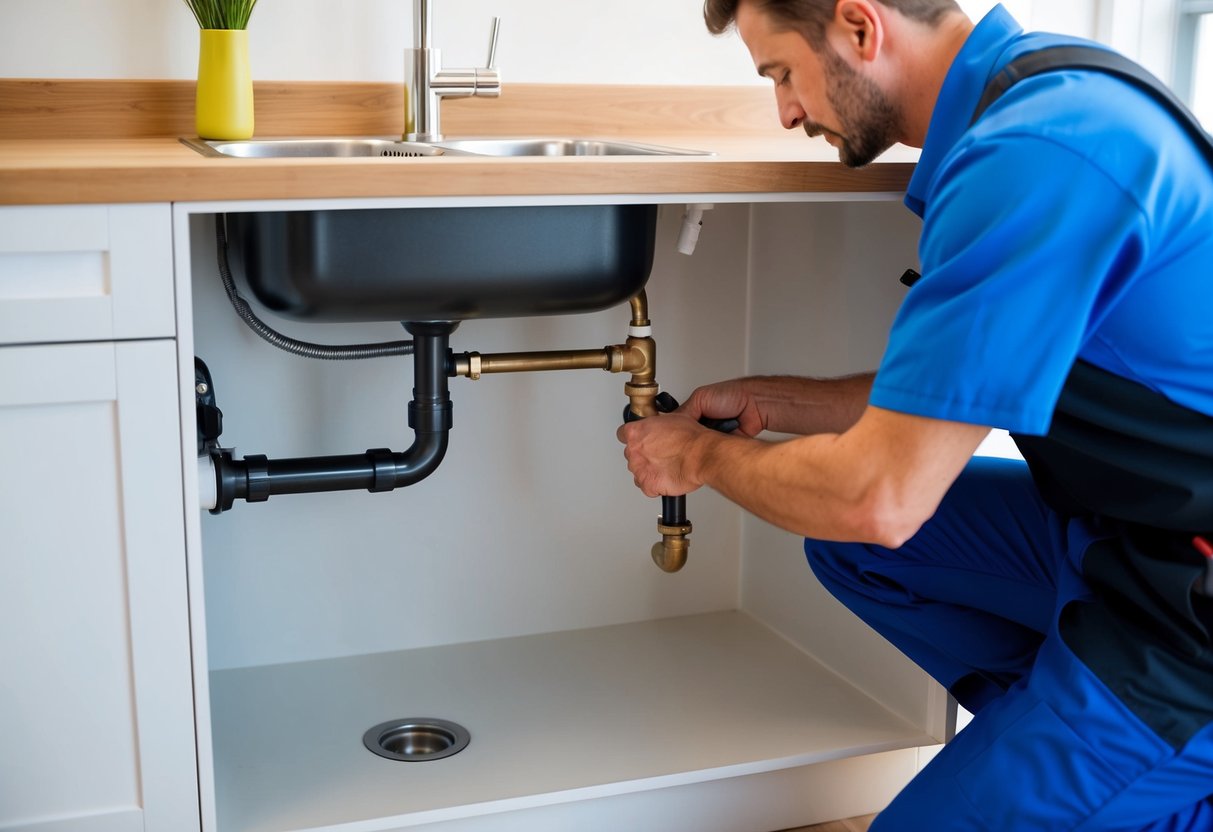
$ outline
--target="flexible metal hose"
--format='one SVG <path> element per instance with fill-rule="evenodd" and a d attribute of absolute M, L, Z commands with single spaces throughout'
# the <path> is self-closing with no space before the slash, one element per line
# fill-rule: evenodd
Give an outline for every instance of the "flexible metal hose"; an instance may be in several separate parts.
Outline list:
<path fill-rule="evenodd" d="M 226 232 L 226 216 L 215 217 L 219 274 L 230 302 L 238 315 L 253 332 L 272 345 L 285 351 L 302 357 L 325 360 L 350 360 L 392 356 L 411 355 L 414 350 L 414 342 L 410 340 L 367 344 L 343 345 L 328 345 L 302 341 L 284 335 L 273 329 L 258 317 L 244 298 L 238 293 L 228 260 L 228 244 Z"/>

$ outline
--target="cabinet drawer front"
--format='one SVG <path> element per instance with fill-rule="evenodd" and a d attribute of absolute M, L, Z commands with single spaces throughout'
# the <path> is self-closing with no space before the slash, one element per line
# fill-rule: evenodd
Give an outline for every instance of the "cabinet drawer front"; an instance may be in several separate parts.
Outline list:
<path fill-rule="evenodd" d="M 166 204 L 130 205 L 0 207 L 0 344 L 171 337 L 174 333 L 171 227 L 170 206 Z"/>

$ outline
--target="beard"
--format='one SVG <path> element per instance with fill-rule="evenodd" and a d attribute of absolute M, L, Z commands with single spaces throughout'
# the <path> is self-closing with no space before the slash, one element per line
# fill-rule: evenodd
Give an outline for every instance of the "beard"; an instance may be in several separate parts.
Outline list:
<path fill-rule="evenodd" d="M 829 134 L 839 139 L 839 160 L 849 167 L 855 168 L 867 165 L 897 142 L 901 129 L 901 122 L 897 111 L 888 97 L 872 80 L 854 71 L 828 44 L 818 53 L 823 63 L 827 83 L 827 97 L 840 122 L 841 133 L 810 123 L 804 125 L 805 132 L 810 136 Z"/>

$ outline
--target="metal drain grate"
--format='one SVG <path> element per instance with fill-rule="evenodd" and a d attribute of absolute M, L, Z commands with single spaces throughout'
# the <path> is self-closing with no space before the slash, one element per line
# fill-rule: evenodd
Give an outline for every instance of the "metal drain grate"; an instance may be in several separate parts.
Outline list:
<path fill-rule="evenodd" d="M 470 734 L 464 727 L 448 720 L 428 718 L 411 718 L 385 722 L 370 728 L 363 736 L 363 744 L 370 751 L 384 758 L 399 761 L 429 761 L 449 757 L 462 751 L 470 743 Z"/>

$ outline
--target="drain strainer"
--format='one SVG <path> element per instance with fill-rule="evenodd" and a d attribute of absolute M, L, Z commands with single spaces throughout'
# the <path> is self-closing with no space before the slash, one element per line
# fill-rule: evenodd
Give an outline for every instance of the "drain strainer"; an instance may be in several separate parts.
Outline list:
<path fill-rule="evenodd" d="M 371 728 L 363 735 L 363 743 L 368 750 L 384 758 L 401 761 L 429 761 L 451 756 L 463 750 L 470 743 L 470 733 L 462 726 L 446 720 L 427 718 L 411 718 L 385 722 Z"/>

